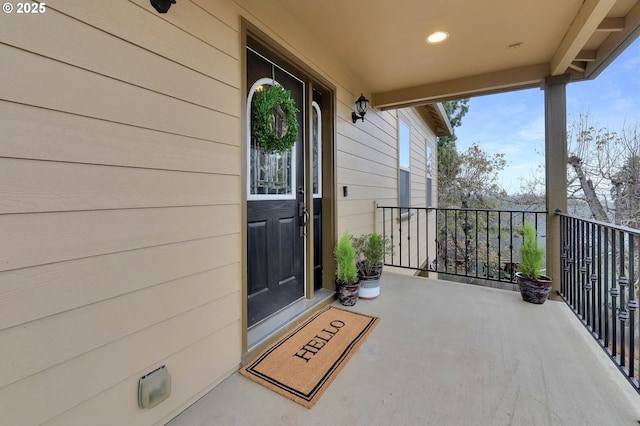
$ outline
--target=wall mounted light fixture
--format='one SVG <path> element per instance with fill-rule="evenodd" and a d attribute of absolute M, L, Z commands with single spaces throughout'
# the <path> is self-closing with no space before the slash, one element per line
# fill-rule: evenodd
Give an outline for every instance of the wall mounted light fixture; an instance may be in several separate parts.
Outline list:
<path fill-rule="evenodd" d="M 176 0 L 150 0 L 151 5 L 155 8 L 158 13 L 167 13 L 172 4 L 176 4 Z"/>
<path fill-rule="evenodd" d="M 357 112 L 352 112 L 352 118 L 354 125 L 358 119 L 362 119 L 364 122 L 364 117 L 367 111 L 368 107 L 369 100 L 364 97 L 362 92 L 360 96 L 355 102 L 355 108 Z"/>

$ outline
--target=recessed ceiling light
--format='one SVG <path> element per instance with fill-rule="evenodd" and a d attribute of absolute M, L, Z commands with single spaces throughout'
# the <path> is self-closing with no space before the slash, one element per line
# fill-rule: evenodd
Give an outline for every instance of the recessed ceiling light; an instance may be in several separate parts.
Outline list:
<path fill-rule="evenodd" d="M 426 38 L 426 42 L 432 44 L 439 43 L 445 40 L 449 37 L 449 33 L 442 31 L 438 31 L 431 34 Z"/>

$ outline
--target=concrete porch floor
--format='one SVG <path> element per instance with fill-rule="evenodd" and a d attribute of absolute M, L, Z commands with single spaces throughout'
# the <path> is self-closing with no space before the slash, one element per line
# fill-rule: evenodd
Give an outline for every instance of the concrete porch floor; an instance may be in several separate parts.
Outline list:
<path fill-rule="evenodd" d="M 384 272 L 381 296 L 374 300 L 360 300 L 352 310 L 381 317 L 380 323 L 312 409 L 305 408 L 235 373 L 170 422 L 169 426 L 228 425 L 599 425 L 638 425 L 640 418 L 640 397 L 563 302 L 549 301 L 541 306 L 523 303 L 520 293 Z"/>

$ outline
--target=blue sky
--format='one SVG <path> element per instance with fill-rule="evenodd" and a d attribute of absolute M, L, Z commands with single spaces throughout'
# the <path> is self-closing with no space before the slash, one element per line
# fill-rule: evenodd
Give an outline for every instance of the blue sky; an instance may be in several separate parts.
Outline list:
<path fill-rule="evenodd" d="M 458 137 L 457 144 L 459 150 L 464 151 L 475 142 L 489 154 L 504 153 L 508 164 L 500 178 L 502 186 L 511 194 L 519 191 L 521 178 L 527 178 L 536 172 L 537 166 L 544 163 L 544 92 L 538 88 L 500 94 L 471 98 L 469 102 L 469 111 L 462 120 L 462 125 L 455 130 Z M 625 122 L 640 122 L 640 37 L 631 45 L 604 71 L 594 80 L 571 83 L 567 85 L 567 123 L 582 112 L 588 113 L 594 125 L 612 130 L 620 130 Z"/>

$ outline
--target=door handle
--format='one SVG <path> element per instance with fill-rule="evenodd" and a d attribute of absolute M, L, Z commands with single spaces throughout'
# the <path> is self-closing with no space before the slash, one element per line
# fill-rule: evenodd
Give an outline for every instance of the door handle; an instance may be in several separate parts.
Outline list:
<path fill-rule="evenodd" d="M 309 213 L 304 202 L 299 202 L 298 205 L 299 209 L 298 210 L 298 216 L 302 217 L 302 225 L 300 226 L 306 226 L 307 223 L 309 218 Z"/>
<path fill-rule="evenodd" d="M 306 236 L 306 229 L 309 217 L 310 217 L 309 213 L 304 202 L 299 202 L 298 205 L 299 209 L 298 210 L 298 215 L 301 219 L 300 226 L 299 224 L 300 232 L 300 236 L 302 237 Z"/>

